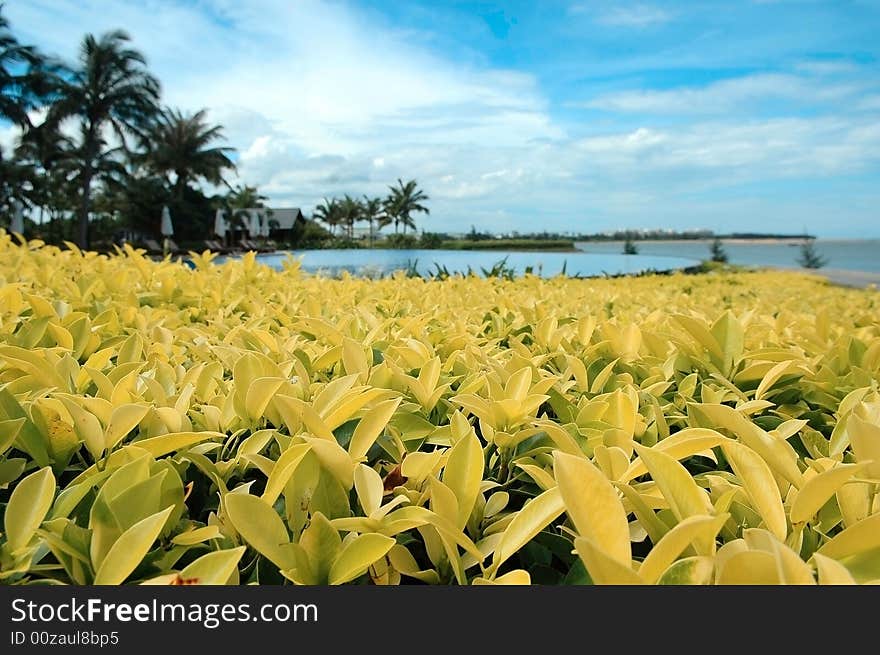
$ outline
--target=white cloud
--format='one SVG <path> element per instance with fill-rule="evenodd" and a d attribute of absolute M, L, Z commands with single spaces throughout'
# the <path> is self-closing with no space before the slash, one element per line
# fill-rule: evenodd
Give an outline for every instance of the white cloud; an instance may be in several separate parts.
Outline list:
<path fill-rule="evenodd" d="M 672 14 L 664 9 L 655 6 L 643 4 L 624 4 L 617 6 L 599 10 L 595 21 L 602 25 L 617 27 L 636 28 L 644 28 L 669 22 L 672 18 Z M 586 13 L 591 10 L 588 6 L 578 5 L 579 11 Z"/>
<path fill-rule="evenodd" d="M 851 96 L 863 89 L 863 85 L 851 82 L 833 82 L 785 73 L 758 73 L 719 81 L 700 87 L 684 87 L 661 90 L 631 90 L 607 94 L 581 104 L 586 107 L 619 112 L 664 113 L 719 113 L 753 104 L 776 100 L 788 100 L 806 103 L 820 103 L 836 101 L 847 96 Z"/>
<path fill-rule="evenodd" d="M 754 74 L 697 87 L 622 91 L 594 97 L 586 105 L 615 113 L 603 126 L 559 122 L 535 77 L 523 72 L 459 64 L 452 53 L 435 54 L 410 35 L 358 11 L 357 5 L 271 0 L 204 0 L 176 4 L 169 1 L 32 0 L 7 6 L 7 15 L 25 40 L 72 58 L 83 33 L 126 26 L 163 83 L 165 102 L 190 110 L 210 107 L 209 119 L 222 124 L 230 145 L 238 149 L 239 181 L 258 186 L 274 206 L 302 206 L 308 213 L 323 197 L 345 193 L 383 195 L 397 178 L 417 179 L 430 196 L 431 216 L 419 221 L 428 230 L 466 231 L 471 224 L 487 230 L 603 229 L 617 225 L 704 225 L 705 214 L 734 217 L 737 203 L 694 197 L 742 184 L 779 180 L 820 179 L 880 165 L 879 90 L 868 93 L 843 71 L 808 62 L 794 65 L 794 72 Z M 609 26 L 640 27 L 671 21 L 672 15 L 648 5 L 616 6 L 595 16 Z M 784 111 L 767 118 L 748 109 L 779 100 L 792 105 L 823 103 L 821 115 L 802 116 Z M 762 213 L 775 206 L 754 201 L 748 218 L 761 228 Z M 0 128 L 0 143 L 11 137 Z M 793 200 L 786 211 L 796 216 Z"/>

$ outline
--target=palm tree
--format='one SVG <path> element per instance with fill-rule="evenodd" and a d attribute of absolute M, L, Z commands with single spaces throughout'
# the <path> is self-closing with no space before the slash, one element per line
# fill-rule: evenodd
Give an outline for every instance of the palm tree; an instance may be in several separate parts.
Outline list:
<path fill-rule="evenodd" d="M 413 179 L 404 184 L 398 177 L 398 187 L 388 187 L 391 193 L 385 200 L 385 211 L 390 215 L 395 226 L 395 233 L 397 233 L 398 224 L 402 224 L 404 235 L 407 227 L 416 228 L 411 214 L 417 212 L 430 213 L 428 208 L 421 203 L 430 198 L 423 191 L 417 188 L 417 182 Z"/>
<path fill-rule="evenodd" d="M 60 213 L 66 210 L 72 202 L 71 183 L 75 181 L 78 171 L 76 164 L 76 147 L 73 140 L 51 125 L 43 124 L 27 130 L 22 136 L 15 156 L 27 164 L 33 172 L 32 181 L 32 203 L 39 208 L 41 225 L 47 210 L 50 218 L 49 237 L 56 236 L 59 243 L 63 237 L 62 233 L 55 234 L 54 224 Z"/>
<path fill-rule="evenodd" d="M 183 200 L 183 194 L 190 181 L 201 179 L 213 184 L 221 184 L 222 172 L 227 169 L 234 169 L 235 165 L 228 155 L 235 150 L 229 147 L 211 147 L 212 143 L 223 138 L 222 126 L 206 124 L 206 109 L 187 116 L 179 110 L 166 109 L 159 116 L 157 121 L 151 126 L 144 139 L 146 151 L 142 158 L 151 170 L 164 175 L 174 174 L 173 192 L 178 201 Z"/>
<path fill-rule="evenodd" d="M 347 228 L 348 238 L 352 239 L 354 234 L 353 232 L 355 223 L 361 218 L 362 210 L 361 203 L 356 199 L 346 194 L 339 203 L 339 210 L 341 218 L 341 223 Z"/>
<path fill-rule="evenodd" d="M 0 119 L 5 119 L 24 128 L 31 127 L 31 122 L 27 112 L 36 107 L 41 95 L 46 92 L 46 77 L 42 68 L 44 61 L 41 55 L 31 46 L 21 45 L 11 31 L 9 23 L 0 13 Z M 24 67 L 24 72 L 13 73 L 13 69 Z M 2 12 L 4 5 L 0 3 L 0 12 Z"/>
<path fill-rule="evenodd" d="M 245 185 L 237 185 L 235 188 L 231 187 L 226 199 L 229 205 L 233 208 L 239 209 L 260 208 L 264 207 L 264 201 L 268 200 L 268 197 L 261 195 L 256 187 Z"/>
<path fill-rule="evenodd" d="M 58 97 L 48 110 L 47 122 L 55 127 L 66 119 L 73 117 L 79 119 L 80 137 L 80 200 L 77 241 L 81 248 L 87 248 L 89 240 L 89 217 L 91 209 L 93 180 L 104 164 L 118 154 L 119 150 L 111 148 L 107 138 L 108 132 L 113 134 L 122 144 L 121 148 L 127 150 L 127 137 L 131 135 L 143 138 L 159 110 L 158 104 L 160 88 L 158 80 L 147 71 L 145 58 L 141 53 L 128 47 L 130 38 L 124 31 L 111 31 L 97 39 L 91 34 L 86 35 L 81 45 L 77 66 L 59 79 Z"/>
<path fill-rule="evenodd" d="M 362 213 L 361 218 L 369 224 L 369 243 L 371 248 L 373 246 L 374 236 L 374 223 L 380 223 L 385 217 L 382 200 L 379 198 L 370 198 L 365 195 L 361 205 Z"/>
<path fill-rule="evenodd" d="M 314 211 L 314 218 L 323 222 L 330 228 L 330 232 L 335 235 L 336 227 L 340 225 L 342 218 L 340 210 L 340 205 L 338 200 L 334 198 L 329 200 L 325 197 L 322 203 L 318 204 Z"/>

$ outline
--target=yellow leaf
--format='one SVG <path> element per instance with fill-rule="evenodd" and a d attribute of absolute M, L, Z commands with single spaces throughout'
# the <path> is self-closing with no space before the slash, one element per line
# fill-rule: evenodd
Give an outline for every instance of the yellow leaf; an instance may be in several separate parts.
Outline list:
<path fill-rule="evenodd" d="M 351 338 L 345 337 L 342 342 L 342 357 L 343 365 L 347 374 L 367 374 L 370 367 L 362 346 Z"/>
<path fill-rule="evenodd" d="M 150 453 L 154 458 L 158 458 L 171 452 L 176 452 L 207 440 L 212 439 L 221 439 L 226 435 L 216 432 L 205 431 L 203 432 L 185 432 L 171 433 L 151 438 L 138 440 L 131 444 Z"/>
<path fill-rule="evenodd" d="M 353 460 L 359 460 L 366 457 L 367 453 L 388 424 L 401 402 L 400 397 L 391 400 L 383 401 L 372 408 L 361 418 L 352 435 L 348 451 Z"/>
<path fill-rule="evenodd" d="M 660 441 L 652 447 L 652 451 L 664 453 L 677 460 L 685 459 L 711 449 L 720 445 L 728 439 L 716 431 L 705 428 L 686 428 Z M 636 458 L 620 479 L 621 482 L 627 482 L 646 473 L 647 468 L 640 458 Z"/>
<path fill-rule="evenodd" d="M 853 585 L 857 584 L 847 569 L 841 564 L 835 560 L 821 554 L 817 552 L 813 554 L 812 558 L 816 565 L 818 573 L 818 580 L 820 585 Z"/>
<path fill-rule="evenodd" d="M 299 465 L 310 449 L 309 444 L 295 444 L 284 450 L 275 462 L 267 481 L 264 491 L 261 497 L 263 501 L 270 505 L 274 504 Z"/>
<path fill-rule="evenodd" d="M 168 517 L 175 507 L 171 506 L 139 521 L 119 536 L 103 558 L 93 580 L 94 585 L 117 585 L 122 583 L 135 569 L 142 561 L 159 535 Z"/>
<path fill-rule="evenodd" d="M 370 517 L 380 507 L 383 495 L 383 484 L 381 476 L 372 468 L 364 464 L 360 464 L 355 468 L 354 475 L 354 485 L 362 507 L 366 516 Z"/>
<path fill-rule="evenodd" d="M 671 456 L 661 451 L 636 445 L 635 449 L 662 493 L 676 518 L 681 521 L 690 516 L 712 514 L 712 506 L 708 495 L 698 487 L 693 478 L 683 466 Z M 703 551 L 707 550 L 708 546 L 704 544 Z"/>
<path fill-rule="evenodd" d="M 792 523 L 799 523 L 809 521 L 830 498 L 864 466 L 859 464 L 843 464 L 834 467 L 809 479 L 797 493 L 790 509 L 790 518 Z"/>
<path fill-rule="evenodd" d="M 282 570 L 292 569 L 297 565 L 293 552 L 285 547 L 290 541 L 287 530 L 275 510 L 259 498 L 245 493 L 228 493 L 223 498 L 223 505 L 232 525 L 245 541 Z"/>
<path fill-rule="evenodd" d="M 246 417 L 252 420 L 256 420 L 262 417 L 267 407 L 280 387 L 285 383 L 285 379 L 270 377 L 260 377 L 251 381 L 247 389 L 245 400 Z"/>
<path fill-rule="evenodd" d="M 104 445 L 107 450 L 111 450 L 127 435 L 139 424 L 150 410 L 148 406 L 132 404 L 126 404 L 114 408 L 110 418 L 109 424 L 104 432 Z"/>
<path fill-rule="evenodd" d="M 880 479 L 880 426 L 869 423 L 853 412 L 848 418 L 846 427 L 850 438 L 850 442 L 857 461 L 867 463 L 866 474 L 873 479 Z"/>
<path fill-rule="evenodd" d="M 44 467 L 22 479 L 15 487 L 6 506 L 4 518 L 4 530 L 6 534 L 7 546 L 12 552 L 26 546 L 45 517 L 52 505 L 56 488 L 56 482 L 50 467 Z"/>
<path fill-rule="evenodd" d="M 244 546 L 236 548 L 211 552 L 200 557 L 187 566 L 179 573 L 179 577 L 187 584 L 210 585 L 223 585 L 228 584 L 230 579 L 237 571 L 237 564 L 246 550 Z"/>
<path fill-rule="evenodd" d="M 577 537 L 575 541 L 576 550 L 594 583 L 598 585 L 641 585 L 645 584 L 644 580 L 633 570 L 608 554 L 590 539 L 583 537 Z"/>
<path fill-rule="evenodd" d="M 571 518 L 579 535 L 589 538 L 609 556 L 628 567 L 631 561 L 631 550 L 627 518 L 617 492 L 607 478 L 587 459 L 556 451 L 554 455 L 554 473 L 568 514 Z"/>
<path fill-rule="evenodd" d="M 462 438 L 448 451 L 448 455 L 442 478 L 443 483 L 447 485 L 456 496 L 458 508 L 457 520 L 453 520 L 460 528 L 464 527 L 470 516 L 480 490 L 480 484 L 483 478 L 483 471 L 484 463 L 482 450 L 478 437 L 470 430 L 467 435 Z"/>
<path fill-rule="evenodd" d="M 735 473 L 742 483 L 753 507 L 763 519 L 766 526 L 780 541 L 784 541 L 787 535 L 787 524 L 785 512 L 773 475 L 766 463 L 755 451 L 737 442 L 731 441 L 721 445 L 723 451 Z"/>
<path fill-rule="evenodd" d="M 316 437 L 301 436 L 309 444 L 323 467 L 335 477 L 346 490 L 350 490 L 354 482 L 354 470 L 356 465 L 349 455 L 335 440 L 328 440 Z"/>
<path fill-rule="evenodd" d="M 845 529 L 819 548 L 817 552 L 827 557 L 838 560 L 857 555 L 880 547 L 880 513 L 876 513 Z"/>
<path fill-rule="evenodd" d="M 775 585 L 781 584 L 779 577 L 776 560 L 773 554 L 763 551 L 746 550 L 732 555 L 723 565 L 717 577 L 717 585 Z"/>
<path fill-rule="evenodd" d="M 648 584 L 655 584 L 665 572 L 686 548 L 696 541 L 704 543 L 710 541 L 714 542 L 716 535 L 730 515 L 724 514 L 719 516 L 691 516 L 680 522 L 667 533 L 663 537 L 659 542 L 655 544 L 639 568 L 639 575 Z"/>
<path fill-rule="evenodd" d="M 221 538 L 223 536 L 220 532 L 218 526 L 213 525 L 206 526 L 178 534 L 172 539 L 172 543 L 179 545 L 193 545 L 214 539 Z"/>
<path fill-rule="evenodd" d="M 530 575 L 527 570 L 517 569 L 509 572 L 492 580 L 481 577 L 475 578 L 472 582 L 473 585 L 531 585 L 531 580 Z"/>
<path fill-rule="evenodd" d="M 78 437 L 83 441 L 92 457 L 97 460 L 102 456 L 104 449 L 104 430 L 97 418 L 92 414 L 83 409 L 71 398 L 64 396 L 59 396 L 74 421 L 74 429 Z"/>
<path fill-rule="evenodd" d="M 329 574 L 329 584 L 336 585 L 351 581 L 366 572 L 367 568 L 378 560 L 386 555 L 395 544 L 395 540 L 389 537 L 373 533 L 358 536 L 345 545 L 332 565 Z"/>
<path fill-rule="evenodd" d="M 501 540 L 494 554 L 490 570 L 492 574 L 510 557 L 539 533 L 543 529 L 563 512 L 565 507 L 558 487 L 545 491 L 524 505 L 505 530 Z"/>

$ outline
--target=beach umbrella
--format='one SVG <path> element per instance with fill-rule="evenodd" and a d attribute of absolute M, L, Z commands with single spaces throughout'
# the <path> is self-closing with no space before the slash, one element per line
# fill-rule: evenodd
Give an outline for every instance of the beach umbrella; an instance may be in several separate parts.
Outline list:
<path fill-rule="evenodd" d="M 260 236 L 262 230 L 259 212 L 255 211 L 249 212 L 250 219 L 250 223 L 248 228 L 249 236 L 252 237 L 256 237 Z"/>
<path fill-rule="evenodd" d="M 224 215 L 223 209 L 218 209 L 215 214 L 214 229 L 214 233 L 221 238 L 225 238 L 226 233 L 228 228 Z"/>
<path fill-rule="evenodd" d="M 268 211 L 263 216 L 263 220 L 261 228 L 261 236 L 266 237 L 270 237 L 270 229 Z"/>
<path fill-rule="evenodd" d="M 17 200 L 13 200 L 13 213 L 10 228 L 10 232 L 22 234 L 24 233 L 24 229 L 22 209 L 22 204 Z"/>
<path fill-rule="evenodd" d="M 161 234 L 166 237 L 173 236 L 173 227 L 171 219 L 170 212 L 167 206 L 164 206 L 162 211 L 161 222 Z"/>

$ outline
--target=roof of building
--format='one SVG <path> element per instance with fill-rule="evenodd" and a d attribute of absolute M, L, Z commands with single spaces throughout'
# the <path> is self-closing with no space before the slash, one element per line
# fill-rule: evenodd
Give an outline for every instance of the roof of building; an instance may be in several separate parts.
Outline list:
<path fill-rule="evenodd" d="M 266 211 L 271 211 L 270 220 L 276 221 L 278 225 L 277 229 L 291 229 L 299 218 L 304 218 L 301 208 L 294 207 L 292 208 L 251 208 L 244 210 L 251 214 L 256 213 L 262 216 Z"/>

